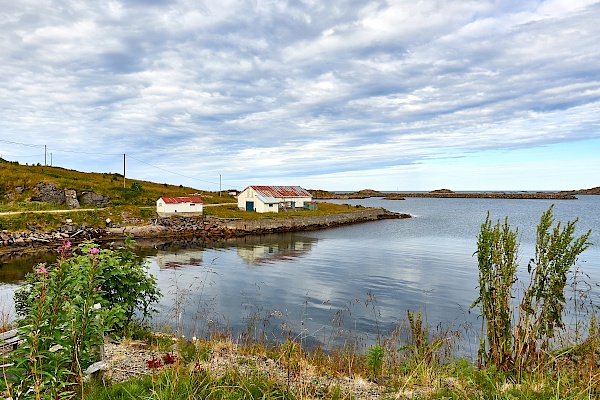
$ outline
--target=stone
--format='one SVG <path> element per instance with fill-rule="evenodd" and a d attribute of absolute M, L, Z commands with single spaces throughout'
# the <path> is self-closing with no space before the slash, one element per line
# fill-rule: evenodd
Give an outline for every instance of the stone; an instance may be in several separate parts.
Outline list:
<path fill-rule="evenodd" d="M 80 206 L 79 202 L 77 198 L 77 192 L 72 189 L 68 189 L 64 191 L 66 204 L 71 208 L 76 209 L 80 208 Z"/>
<path fill-rule="evenodd" d="M 37 193 L 31 197 L 31 201 L 47 202 L 57 204 L 64 204 L 66 201 L 65 194 L 63 190 L 58 189 L 57 185 L 53 183 L 41 182 L 36 185 Z"/>
<path fill-rule="evenodd" d="M 80 197 L 80 201 L 84 204 L 88 206 L 97 207 L 102 207 L 107 205 L 110 203 L 110 199 L 108 197 L 98 194 L 91 192 L 83 192 Z"/>

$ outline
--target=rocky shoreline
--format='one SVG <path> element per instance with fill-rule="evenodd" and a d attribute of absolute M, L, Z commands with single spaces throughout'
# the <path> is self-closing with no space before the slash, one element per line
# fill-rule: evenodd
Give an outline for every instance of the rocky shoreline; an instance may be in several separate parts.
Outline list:
<path fill-rule="evenodd" d="M 218 240 L 249 235 L 322 229 L 341 225 L 388 219 L 410 218 L 410 215 L 395 213 L 381 208 L 355 211 L 346 213 L 306 217 L 296 217 L 248 220 L 238 219 L 222 219 L 208 216 L 200 217 L 186 217 L 178 216 L 153 218 L 150 224 L 131 226 L 120 226 L 112 224 L 103 228 L 82 226 L 67 222 L 61 226 L 59 230 L 51 232 L 12 232 L 4 230 L 0 232 L 0 256 L 22 254 L 38 251 L 45 248 L 56 248 L 65 238 L 75 242 L 92 239 L 98 241 L 109 241 L 120 240 L 130 236 L 134 238 L 170 238 L 189 237 L 200 238 L 204 240 Z"/>
<path fill-rule="evenodd" d="M 426 193 L 416 192 L 401 192 L 383 196 L 385 200 L 401 200 L 407 197 L 430 198 L 476 198 L 499 199 L 539 199 L 562 200 L 577 200 L 576 196 L 572 194 L 560 192 L 537 192 L 533 193 L 527 192 L 517 192 L 513 193 L 509 192 L 480 192 L 476 193 L 454 192 L 430 192 Z"/>
<path fill-rule="evenodd" d="M 580 191 L 542 192 L 457 192 L 447 189 L 440 189 L 427 192 L 401 192 L 387 193 L 366 189 L 357 192 L 349 193 L 339 193 L 317 190 L 311 191 L 313 198 L 322 200 L 335 199 L 340 199 L 344 200 L 351 199 L 362 199 L 374 197 L 381 197 L 387 200 L 403 200 L 408 197 L 427 198 L 478 198 L 501 199 L 539 199 L 562 200 L 577 200 L 576 194 L 596 194 L 592 190 L 588 191 Z"/>

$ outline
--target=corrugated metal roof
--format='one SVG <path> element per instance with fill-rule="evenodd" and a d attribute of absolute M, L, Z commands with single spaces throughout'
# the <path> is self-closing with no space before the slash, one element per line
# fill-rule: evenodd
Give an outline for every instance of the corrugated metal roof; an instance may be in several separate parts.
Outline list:
<path fill-rule="evenodd" d="M 202 199 L 198 197 L 161 197 L 165 203 L 169 204 L 184 203 L 203 203 Z"/>
<path fill-rule="evenodd" d="M 249 186 L 253 189 L 260 195 L 267 197 L 277 198 L 288 197 L 312 197 L 310 193 L 301 187 L 299 186 Z"/>

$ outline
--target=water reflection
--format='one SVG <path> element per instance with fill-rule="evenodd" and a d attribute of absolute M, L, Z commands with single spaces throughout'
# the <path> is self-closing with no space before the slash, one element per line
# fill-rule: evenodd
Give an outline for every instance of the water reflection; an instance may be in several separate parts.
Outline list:
<path fill-rule="evenodd" d="M 156 261 L 160 269 L 172 269 L 184 266 L 198 266 L 202 265 L 202 250 L 182 250 L 178 252 L 174 252 L 162 250 L 159 250 L 156 255 Z"/>
<path fill-rule="evenodd" d="M 302 237 L 296 237 L 288 234 L 286 235 L 275 235 L 272 237 L 262 237 L 255 243 L 246 243 L 246 245 L 237 247 L 237 253 L 247 265 L 256 266 L 275 263 L 275 262 L 289 260 L 304 255 L 310 251 L 312 247 L 312 243 L 317 239 Z"/>

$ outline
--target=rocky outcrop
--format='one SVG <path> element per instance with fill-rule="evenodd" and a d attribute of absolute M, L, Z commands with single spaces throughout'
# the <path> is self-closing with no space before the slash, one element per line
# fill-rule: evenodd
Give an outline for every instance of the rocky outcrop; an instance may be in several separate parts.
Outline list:
<path fill-rule="evenodd" d="M 75 190 L 69 189 L 64 191 L 65 197 L 65 201 L 67 205 L 68 206 L 73 209 L 77 209 L 81 207 L 77 198 L 77 193 Z"/>
<path fill-rule="evenodd" d="M 600 195 L 600 186 L 588 189 L 583 189 L 572 191 L 565 191 L 564 193 L 575 195 L 575 194 L 588 195 Z"/>
<path fill-rule="evenodd" d="M 314 200 L 315 199 L 344 199 L 342 200 L 351 199 L 363 199 L 373 197 L 383 197 L 386 195 L 381 192 L 369 189 L 364 189 L 357 192 L 345 193 L 336 193 L 327 191 L 319 190 L 309 190 Z"/>
<path fill-rule="evenodd" d="M 107 205 L 111 202 L 108 197 L 92 192 L 82 192 L 80 197 L 74 189 L 67 189 L 65 190 L 59 189 L 55 183 L 47 182 L 41 182 L 36 185 L 36 193 L 31 197 L 31 201 L 46 202 L 57 204 L 67 204 L 70 208 L 75 209 L 80 208 L 80 203 L 94 207 L 102 207 Z"/>
<path fill-rule="evenodd" d="M 44 202 L 52 203 L 57 204 L 65 204 L 66 200 L 65 194 L 64 190 L 58 188 L 56 184 L 52 183 L 45 182 L 41 182 L 36 185 L 36 189 L 37 193 L 31 197 L 31 201 Z"/>
<path fill-rule="evenodd" d="M 98 194 L 91 192 L 82 192 L 80 198 L 80 202 L 88 206 L 97 207 L 103 207 L 109 204 L 110 200 L 108 197 Z"/>

